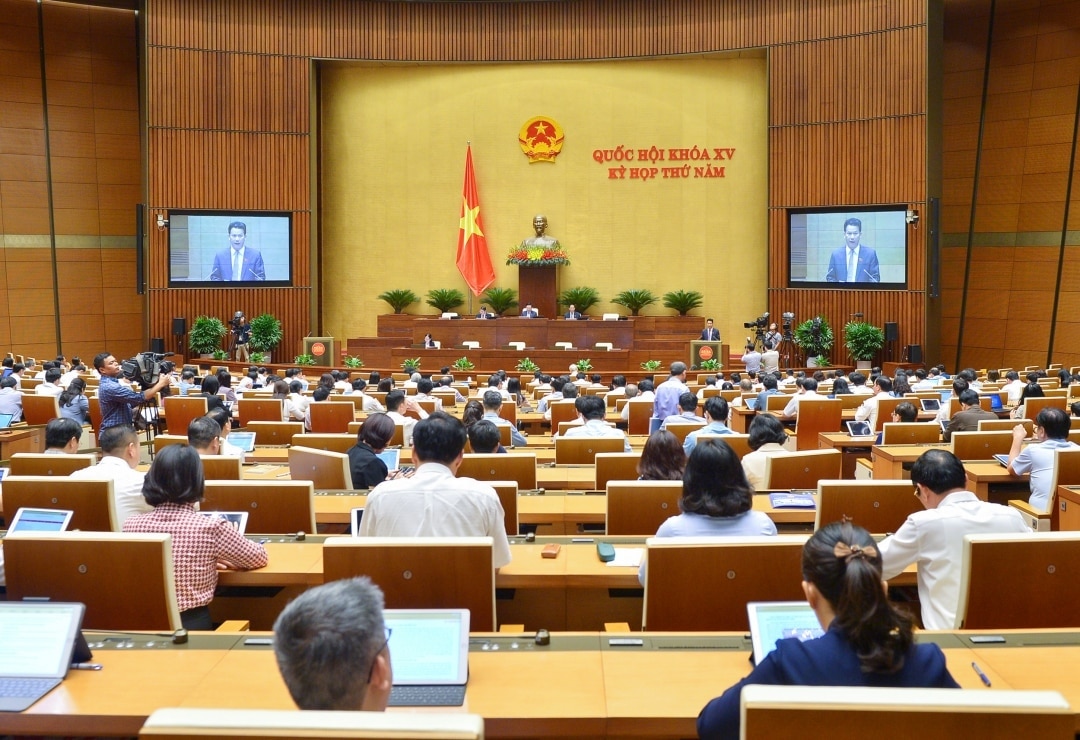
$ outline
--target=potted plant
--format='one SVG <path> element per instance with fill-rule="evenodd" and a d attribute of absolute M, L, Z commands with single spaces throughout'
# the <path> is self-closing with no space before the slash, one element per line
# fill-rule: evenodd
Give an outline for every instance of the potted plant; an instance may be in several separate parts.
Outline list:
<path fill-rule="evenodd" d="M 678 312 L 679 316 L 687 316 L 691 310 L 698 308 L 703 305 L 703 295 L 697 291 L 693 291 L 678 290 L 666 293 L 663 297 L 663 305 Z"/>
<path fill-rule="evenodd" d="M 515 369 L 520 372 L 532 372 L 534 373 L 540 369 L 530 358 L 526 357 L 518 361 Z"/>
<path fill-rule="evenodd" d="M 712 358 L 701 361 L 699 365 L 699 370 L 710 371 L 718 371 L 723 367 L 717 358 Z"/>
<path fill-rule="evenodd" d="M 401 364 L 402 369 L 408 373 L 418 372 L 421 364 L 421 357 L 416 357 L 414 358 L 406 358 Z"/>
<path fill-rule="evenodd" d="M 212 354 L 213 359 L 217 361 L 224 361 L 229 359 L 229 355 L 227 351 L 223 349 L 216 349 Z"/>
<path fill-rule="evenodd" d="M 228 333 L 226 326 L 221 320 L 215 317 L 198 316 L 194 321 L 189 333 L 189 348 L 201 357 L 210 357 L 214 351 L 218 349 L 221 341 Z"/>
<path fill-rule="evenodd" d="M 296 355 L 294 359 L 294 363 L 299 366 L 314 366 L 316 361 L 314 355 L 307 353 L 301 353 L 303 354 Z"/>
<path fill-rule="evenodd" d="M 261 359 L 256 361 L 252 355 L 252 362 L 270 362 L 272 351 L 279 345 L 283 338 L 282 323 L 271 314 L 265 312 L 251 320 L 251 335 L 249 341 L 249 347 L 251 351 L 262 355 Z"/>
<path fill-rule="evenodd" d="M 578 372 L 586 373 L 592 370 L 592 365 L 590 359 L 580 359 L 575 363 Z"/>
<path fill-rule="evenodd" d="M 249 356 L 250 362 L 257 365 L 261 364 L 268 361 L 269 355 L 261 352 L 251 352 Z"/>
<path fill-rule="evenodd" d="M 510 309 L 518 306 L 517 295 L 517 291 L 510 288 L 505 288 L 491 287 L 481 295 L 481 301 L 487 305 L 489 310 L 500 316 Z"/>
<path fill-rule="evenodd" d="M 408 289 L 393 289 L 385 292 L 376 297 L 379 299 L 387 302 L 393 310 L 395 314 L 401 314 L 410 305 L 419 301 L 419 297 L 412 291 Z"/>
<path fill-rule="evenodd" d="M 587 313 L 588 309 L 600 302 L 601 298 L 599 292 L 594 288 L 581 286 L 568 289 L 560 295 L 558 301 L 560 305 L 567 306 L 574 305 L 578 312 L 583 314 Z"/>
<path fill-rule="evenodd" d="M 808 367 L 828 366 L 827 352 L 834 344 L 834 334 L 826 319 L 819 316 L 803 322 L 796 327 L 793 334 L 794 343 L 806 352 Z"/>
<path fill-rule="evenodd" d="M 640 365 L 641 369 L 654 373 L 660 370 L 662 363 L 658 360 L 652 359 L 641 363 Z"/>
<path fill-rule="evenodd" d="M 621 292 L 611 299 L 612 303 L 623 306 L 630 310 L 632 316 L 638 316 L 641 310 L 647 306 L 656 302 L 660 299 L 649 290 L 645 289 L 630 289 Z"/>
<path fill-rule="evenodd" d="M 467 357 L 463 356 L 455 361 L 453 364 L 453 369 L 464 371 L 472 371 L 475 367 L 474 363 L 470 361 Z"/>
<path fill-rule="evenodd" d="M 459 289 L 432 289 L 427 294 L 427 298 L 426 303 L 435 308 L 441 313 L 453 312 L 465 303 L 465 296 Z"/>
<path fill-rule="evenodd" d="M 851 321 L 844 325 L 844 345 L 850 355 L 856 362 L 859 369 L 869 369 L 876 353 L 884 346 L 885 339 L 884 330 L 867 322 Z"/>
<path fill-rule="evenodd" d="M 358 369 L 364 367 L 364 362 L 359 358 L 355 356 L 345 356 L 343 359 L 344 366 L 353 369 Z"/>

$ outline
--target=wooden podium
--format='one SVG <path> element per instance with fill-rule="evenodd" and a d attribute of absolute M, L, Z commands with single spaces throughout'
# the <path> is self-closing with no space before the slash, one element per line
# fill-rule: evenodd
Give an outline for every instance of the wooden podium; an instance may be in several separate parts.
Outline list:
<path fill-rule="evenodd" d="M 720 341 L 691 340 L 690 352 L 689 367 L 698 367 L 703 360 L 716 359 L 722 362 L 722 368 L 726 363 L 726 358 L 723 354 L 723 347 Z"/>
<path fill-rule="evenodd" d="M 558 266 L 538 266 L 534 267 L 519 265 L 519 280 L 518 291 L 519 309 L 530 303 L 539 311 L 539 316 L 543 318 L 557 318 L 560 314 L 558 304 Z"/>
<path fill-rule="evenodd" d="M 335 360 L 336 354 L 336 343 L 334 337 L 305 337 L 303 340 L 303 353 L 312 355 L 315 359 L 315 365 L 323 367 L 331 367 L 337 364 Z"/>

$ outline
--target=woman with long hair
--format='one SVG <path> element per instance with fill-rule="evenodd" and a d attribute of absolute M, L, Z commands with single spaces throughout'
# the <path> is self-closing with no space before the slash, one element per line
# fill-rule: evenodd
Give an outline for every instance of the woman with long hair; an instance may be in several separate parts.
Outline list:
<path fill-rule="evenodd" d="M 804 545 L 802 559 L 803 591 L 825 634 L 820 637 L 802 642 L 797 638 L 778 640 L 775 649 L 744 679 L 707 704 L 697 719 L 700 739 L 739 737 L 741 690 L 748 684 L 960 688 L 947 669 L 944 653 L 935 643 L 913 644 L 912 620 L 889 601 L 882 573 L 882 560 L 874 539 L 866 530 L 851 524 L 836 522 L 819 529 Z"/>
<path fill-rule="evenodd" d="M 1045 397 L 1045 393 L 1041 386 L 1035 381 L 1031 381 L 1025 385 L 1021 393 L 1020 401 L 1019 405 L 1014 408 L 1010 416 L 1014 419 L 1023 419 L 1026 415 L 1026 400 L 1029 398 L 1040 398 Z"/>
<path fill-rule="evenodd" d="M 89 422 L 89 406 L 85 391 L 86 385 L 84 380 L 78 377 L 71 380 L 66 390 L 60 394 L 58 401 L 62 418 L 67 418 L 75 421 L 81 425 Z"/>
<path fill-rule="evenodd" d="M 682 480 L 687 458 L 682 445 L 674 434 L 667 430 L 660 429 L 650 435 L 644 446 L 637 468 L 640 480 Z"/>

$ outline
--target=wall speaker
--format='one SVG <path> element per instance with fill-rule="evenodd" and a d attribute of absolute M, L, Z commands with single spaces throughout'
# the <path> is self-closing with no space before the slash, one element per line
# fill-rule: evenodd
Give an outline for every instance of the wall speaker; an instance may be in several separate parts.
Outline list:
<path fill-rule="evenodd" d="M 899 337 L 898 322 L 886 322 L 884 325 L 884 333 L 885 341 L 889 342 L 898 341 Z"/>
<path fill-rule="evenodd" d="M 154 353 L 161 354 L 165 354 L 165 343 L 163 338 L 151 338 L 150 343 L 150 351 Z"/>
<path fill-rule="evenodd" d="M 905 348 L 905 354 L 907 358 L 907 362 L 914 363 L 923 363 L 923 353 L 921 345 L 916 344 L 914 345 L 907 345 Z"/>
<path fill-rule="evenodd" d="M 174 317 L 172 320 L 172 332 L 174 336 L 182 336 L 186 334 L 186 317 Z"/>

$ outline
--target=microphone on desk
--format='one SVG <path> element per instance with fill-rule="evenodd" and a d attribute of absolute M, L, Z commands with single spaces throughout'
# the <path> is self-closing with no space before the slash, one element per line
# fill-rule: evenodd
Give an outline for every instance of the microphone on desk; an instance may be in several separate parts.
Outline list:
<path fill-rule="evenodd" d="M 864 274 L 868 277 L 871 282 L 879 284 L 880 280 L 875 278 L 873 274 L 869 272 L 867 268 L 864 267 L 863 270 Z"/>

